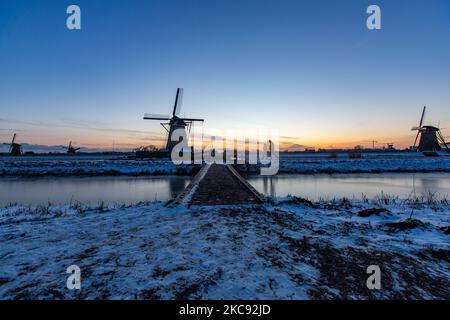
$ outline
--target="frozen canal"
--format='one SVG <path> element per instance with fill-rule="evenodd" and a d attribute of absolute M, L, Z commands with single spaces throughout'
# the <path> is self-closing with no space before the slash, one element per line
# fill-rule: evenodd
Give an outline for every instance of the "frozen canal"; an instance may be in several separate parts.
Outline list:
<path fill-rule="evenodd" d="M 100 202 L 113 202 L 131 204 L 143 201 L 162 201 L 171 199 L 184 190 L 191 178 L 187 176 L 155 176 L 139 177 L 121 176 L 117 177 L 105 176 L 88 177 L 6 178 L 0 178 L 0 206 L 17 203 L 26 205 L 63 204 L 78 201 L 88 204 L 96 204 Z M 360 198 L 364 194 L 371 199 L 382 192 L 402 198 L 415 194 L 419 196 L 431 192 L 442 197 L 450 198 L 450 173 L 385 173 L 383 174 L 336 174 L 330 175 L 320 174 L 312 175 L 290 174 L 281 174 L 270 178 L 258 176 L 252 176 L 247 179 L 258 191 L 266 195 L 281 197 L 291 195 L 304 197 L 312 200 L 348 197 Z"/>

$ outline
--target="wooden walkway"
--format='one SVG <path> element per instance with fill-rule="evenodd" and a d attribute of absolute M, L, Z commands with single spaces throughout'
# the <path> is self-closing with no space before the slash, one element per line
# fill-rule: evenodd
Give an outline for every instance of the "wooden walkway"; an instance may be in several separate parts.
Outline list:
<path fill-rule="evenodd" d="M 189 205 L 206 205 L 259 204 L 264 203 L 264 197 L 260 194 L 241 176 L 236 172 L 232 166 L 228 165 L 220 165 L 214 164 L 204 166 L 186 189 L 175 201 L 179 203 Z"/>

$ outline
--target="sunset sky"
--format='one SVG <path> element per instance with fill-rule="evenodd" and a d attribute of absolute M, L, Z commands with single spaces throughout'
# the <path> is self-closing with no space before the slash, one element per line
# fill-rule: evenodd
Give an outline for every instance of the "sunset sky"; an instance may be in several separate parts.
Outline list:
<path fill-rule="evenodd" d="M 231 128 L 244 129 L 272 128 L 278 131 L 284 146 L 296 144 L 313 147 L 352 147 L 357 144 L 372 146 L 371 140 L 377 140 L 379 145 L 393 141 L 399 148 L 413 144 L 414 134 L 409 128 L 418 124 L 422 107 L 428 105 L 426 123 L 441 126 L 445 136 L 450 136 L 450 0 L 370 0 L 323 1 L 311 0 L 182 0 L 112 1 L 92 0 L 50 1 L 0 0 L 0 142 L 8 142 L 16 131 L 20 142 L 45 145 L 67 144 L 70 139 L 80 146 L 98 148 L 127 148 L 160 143 L 164 135 L 160 123 L 142 120 L 144 112 L 170 113 L 177 87 L 185 88 L 182 115 L 205 119 L 204 132 Z M 69 31 L 66 27 L 66 7 L 71 4 L 80 5 L 82 13 L 82 30 Z M 382 30 L 371 31 L 366 28 L 367 6 L 378 4 L 382 11 Z"/>

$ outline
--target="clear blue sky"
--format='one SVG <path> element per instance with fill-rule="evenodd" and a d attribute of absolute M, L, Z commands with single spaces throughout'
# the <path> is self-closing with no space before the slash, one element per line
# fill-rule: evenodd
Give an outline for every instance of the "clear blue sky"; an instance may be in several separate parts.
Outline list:
<path fill-rule="evenodd" d="M 141 120 L 144 112 L 167 113 L 172 106 L 176 87 L 185 87 L 183 111 L 188 116 L 206 118 L 205 130 L 229 127 L 274 127 L 291 142 L 311 146 L 350 145 L 372 139 L 407 146 L 414 134 L 408 130 L 419 121 L 422 105 L 429 106 L 428 120 L 432 125 L 440 122 L 447 137 L 450 131 L 450 0 L 376 0 L 316 1 L 215 0 L 187 0 L 107 1 L 95 0 L 49 1 L 0 0 L 0 141 L 6 141 L 15 130 L 23 143 L 62 144 L 71 139 L 84 146 L 110 146 L 113 140 L 122 147 L 149 144 L 163 132 L 157 123 Z M 71 4 L 80 5 L 82 12 L 82 31 L 69 31 L 66 27 L 66 7 Z M 382 12 L 382 31 L 369 31 L 366 27 L 366 8 L 371 4 L 380 5 Z"/>

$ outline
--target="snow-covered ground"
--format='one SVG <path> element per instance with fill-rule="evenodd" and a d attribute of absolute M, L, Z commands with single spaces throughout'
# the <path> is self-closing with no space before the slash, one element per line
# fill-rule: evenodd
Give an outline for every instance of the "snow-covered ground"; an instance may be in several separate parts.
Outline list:
<path fill-rule="evenodd" d="M 297 198 L 286 198 L 261 206 L 166 206 L 162 203 L 146 203 L 128 207 L 115 205 L 88 208 L 78 204 L 53 207 L 11 207 L 0 209 L 0 299 L 234 299 L 420 299 L 450 299 L 449 245 L 450 205 L 446 200 L 422 199 L 400 200 L 384 196 L 374 200 L 357 201 L 339 200 L 313 203 Z M 66 268 L 74 263 L 81 268 L 81 291 L 69 291 L 66 287 Z M 366 270 L 369 265 L 380 265 L 382 289 L 372 291 L 366 288 Z"/>
<path fill-rule="evenodd" d="M 109 157 L 93 156 L 62 156 L 0 157 L 0 176 L 41 176 L 106 175 L 175 175 L 192 174 L 192 166 L 175 166 L 171 161 L 162 159 L 144 160 L 138 160 L 122 158 L 113 159 Z M 279 173 L 299 173 L 303 174 L 322 173 L 367 173 L 390 172 L 450 172 L 450 156 L 445 156 L 433 158 L 414 153 L 375 153 L 371 154 L 364 154 L 362 159 L 353 159 L 340 155 L 336 158 L 327 157 L 326 154 L 308 155 L 289 154 L 281 155 Z M 259 172 L 258 167 L 254 166 L 249 171 Z M 199 170 L 195 166 L 193 170 Z"/>
<path fill-rule="evenodd" d="M 24 176 L 28 177 L 33 176 L 82 176 L 105 175 L 176 175 L 191 174 L 196 167 L 188 166 L 177 166 L 168 160 L 160 159 L 146 160 L 114 159 L 102 158 L 92 159 L 91 157 L 85 158 L 80 156 L 75 158 L 64 157 L 44 158 L 39 158 L 28 157 L 23 159 L 10 157 L 0 158 L 0 176 Z"/>
<path fill-rule="evenodd" d="M 281 160 L 279 173 L 303 173 L 307 174 L 316 173 L 371 173 L 394 172 L 450 172 L 450 157 L 438 157 L 434 158 L 430 157 L 375 157 L 371 158 L 351 159 L 338 159 L 302 160 Z"/>

